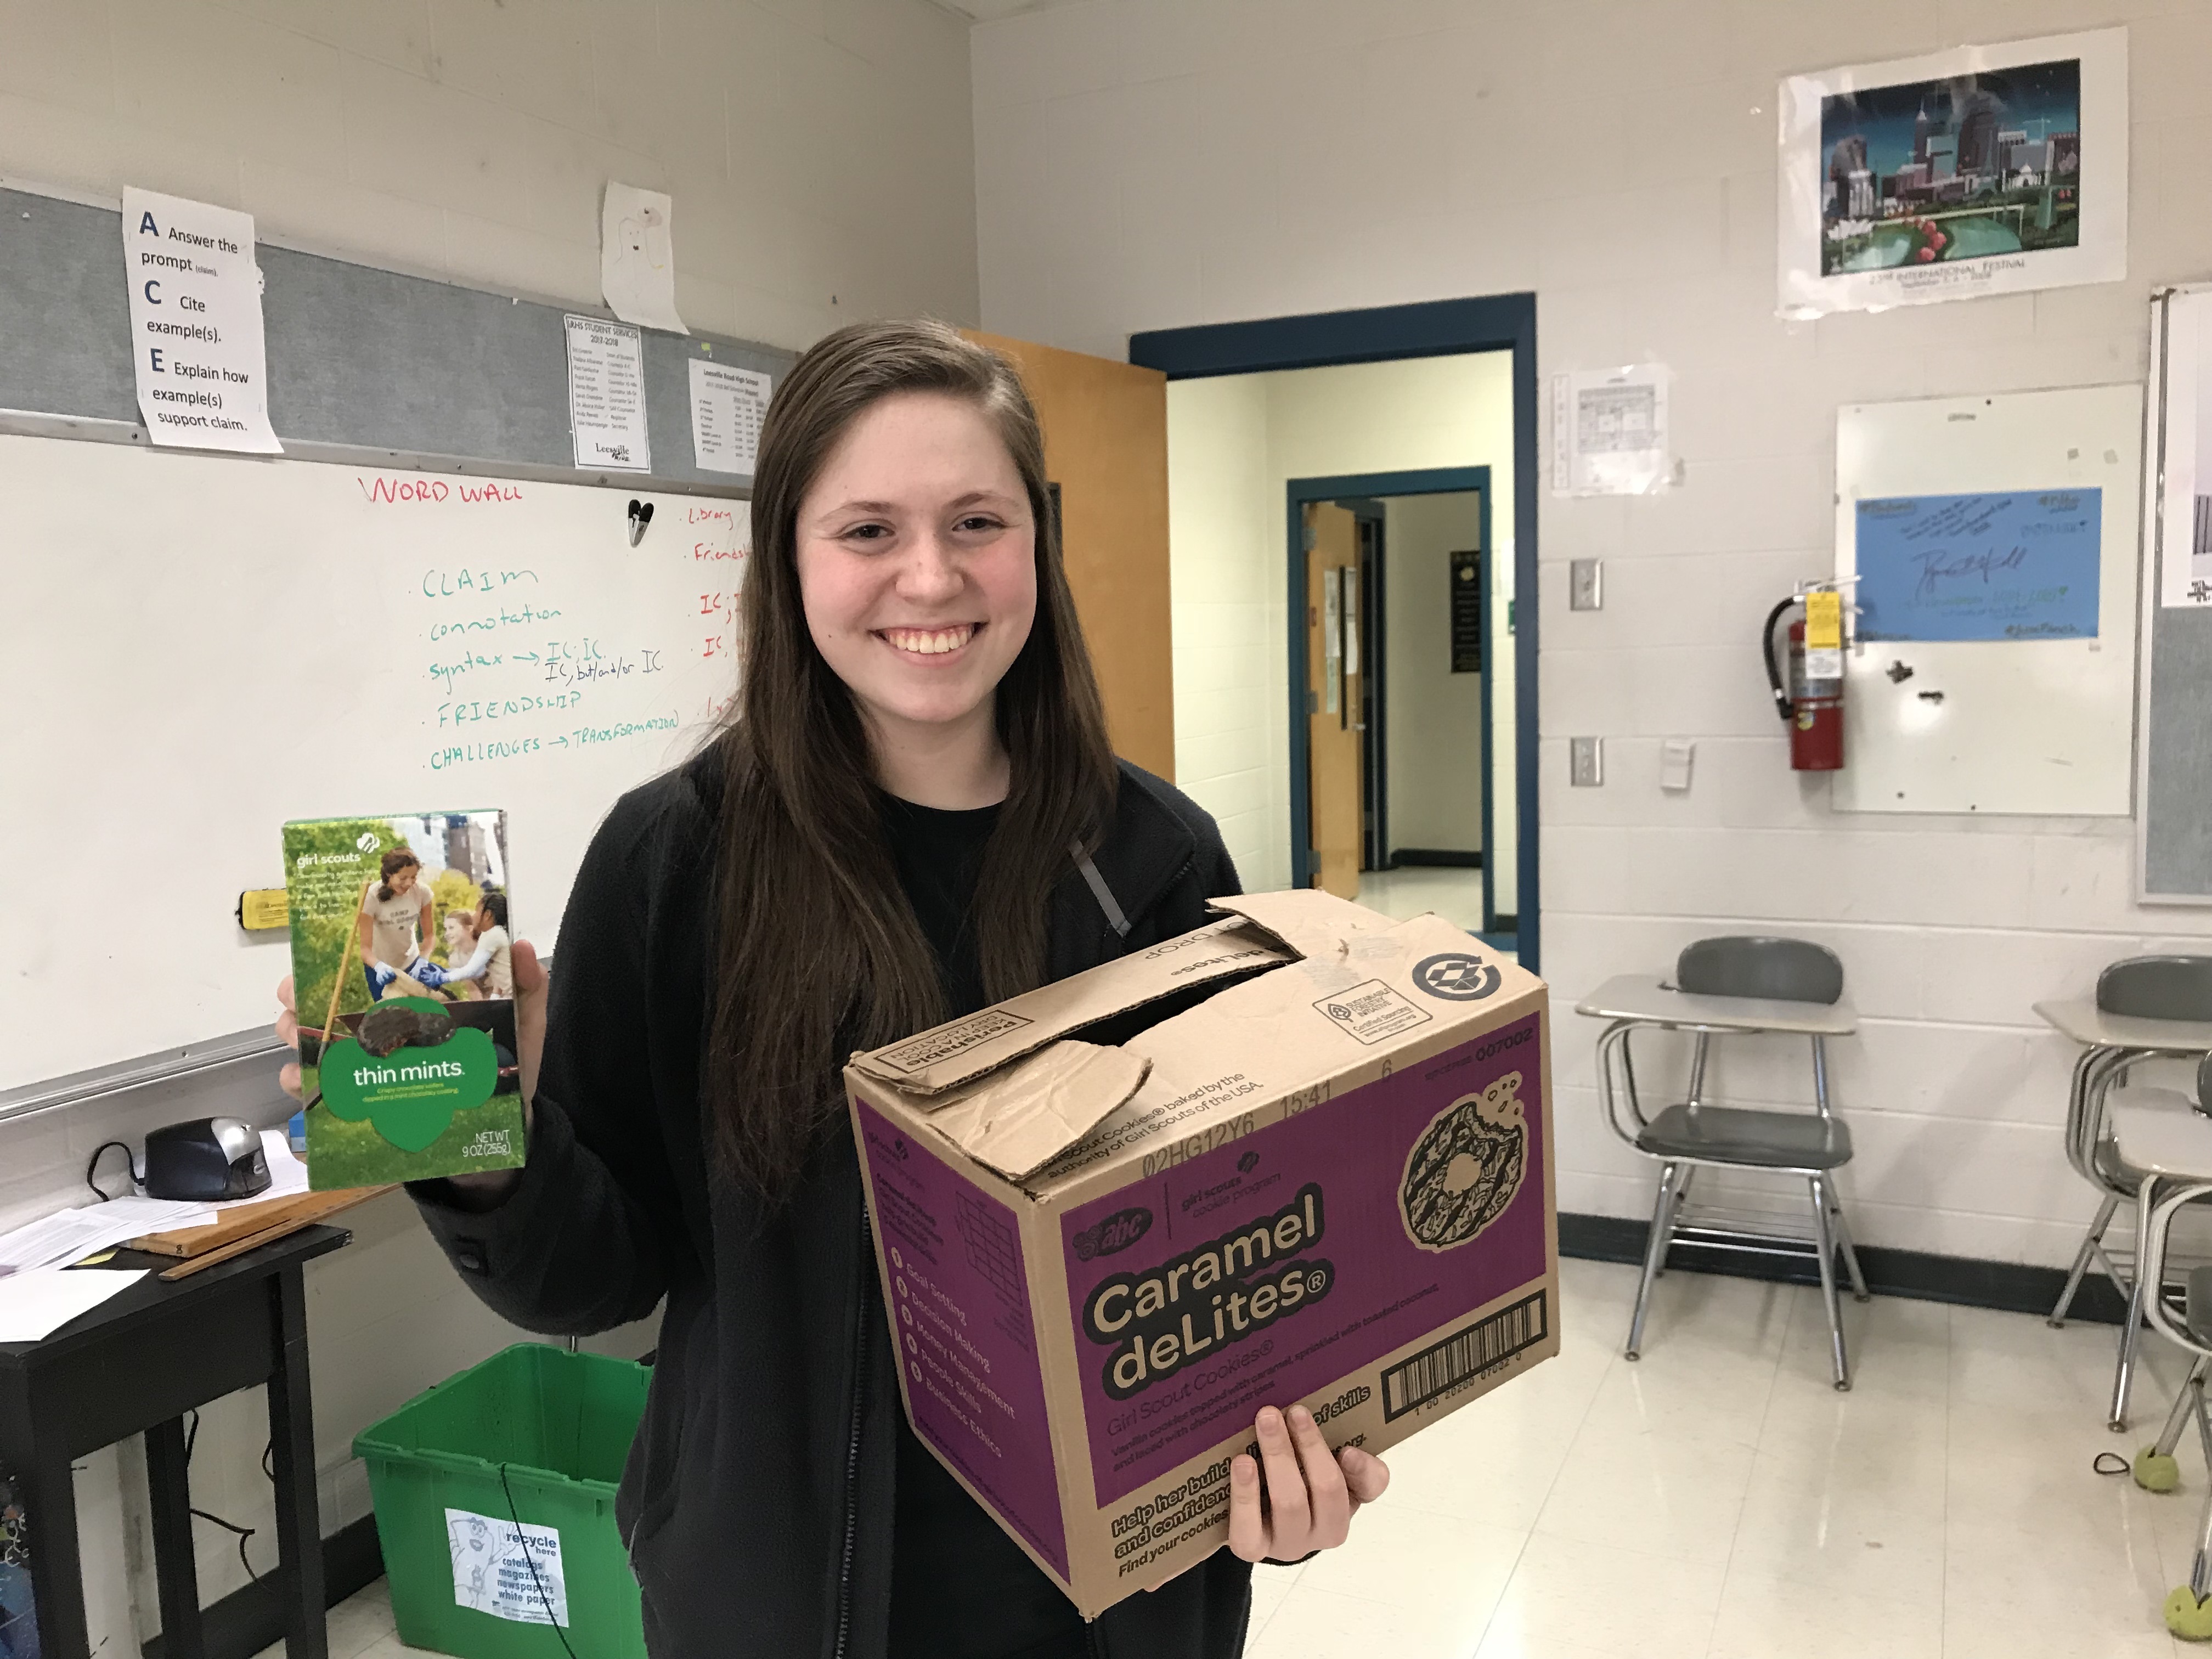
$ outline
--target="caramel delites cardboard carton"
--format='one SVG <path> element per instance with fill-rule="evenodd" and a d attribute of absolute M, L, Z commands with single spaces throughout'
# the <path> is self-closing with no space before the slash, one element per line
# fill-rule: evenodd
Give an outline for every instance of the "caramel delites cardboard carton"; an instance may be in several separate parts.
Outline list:
<path fill-rule="evenodd" d="M 1315 890 L 1224 899 L 1218 923 L 854 1060 L 846 1073 L 906 1407 L 917 1434 L 1088 1616 L 1180 1573 L 1226 1541 L 1230 1459 L 1250 1446 L 1258 1407 L 1305 1403 L 1330 1444 L 1382 1450 L 1558 1351 L 1547 994 L 1541 981 L 1433 915 L 1401 924 Z M 1189 1006 L 1117 1047 L 1066 1035 L 1177 993 Z"/>
<path fill-rule="evenodd" d="M 505 814 L 495 810 L 295 821 L 283 828 L 310 1186 L 328 1191 L 520 1166 L 526 1158 L 507 904 Z"/>

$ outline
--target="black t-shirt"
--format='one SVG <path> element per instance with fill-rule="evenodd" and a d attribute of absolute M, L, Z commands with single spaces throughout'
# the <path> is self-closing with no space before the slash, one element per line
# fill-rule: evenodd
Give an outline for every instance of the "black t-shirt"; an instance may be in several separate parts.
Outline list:
<path fill-rule="evenodd" d="M 915 1436 L 902 1411 L 897 1419 L 896 1492 L 889 1654 L 894 1659 L 1078 1659 L 1085 1650 L 1082 1622 L 1072 1603 L 962 1488 Z M 968 1014 L 986 1005 L 972 908 L 984 846 L 998 817 L 996 806 L 967 811 L 932 810 L 884 794 L 882 808 L 901 884 L 938 959 L 951 1016 Z"/>

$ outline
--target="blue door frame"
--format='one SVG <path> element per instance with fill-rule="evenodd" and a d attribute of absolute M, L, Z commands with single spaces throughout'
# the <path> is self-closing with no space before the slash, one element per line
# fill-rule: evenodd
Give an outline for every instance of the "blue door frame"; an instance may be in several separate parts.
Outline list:
<path fill-rule="evenodd" d="M 1482 934 L 1495 944 L 1498 927 L 1488 860 L 1492 848 L 1492 793 L 1490 764 L 1492 706 L 1490 633 L 1495 608 L 1487 602 L 1492 555 L 1490 468 L 1486 465 L 1293 479 L 1286 482 L 1287 559 L 1287 607 L 1290 679 L 1291 822 L 1293 885 L 1309 886 L 1319 866 L 1311 842 L 1310 804 L 1310 682 L 1307 671 L 1308 553 L 1304 544 L 1302 507 L 1309 504 L 1355 497 L 1385 498 L 1430 494 L 1479 492 L 1485 597 L 1480 757 L 1481 787 L 1480 837 L 1485 860 Z"/>
<path fill-rule="evenodd" d="M 1538 607 L 1538 400 L 1535 295 L 1526 293 L 1153 331 L 1130 336 L 1128 361 L 1160 370 L 1173 380 L 1498 350 L 1510 350 L 1514 434 L 1516 641 L 1518 954 L 1523 965 L 1540 972 L 1540 838 L 1537 808 Z M 1291 661 L 1303 665 L 1303 635 Z M 1294 782 L 1293 812 L 1304 796 Z M 1530 600 L 1526 612 L 1519 611 L 1518 598 Z M 1303 615 L 1303 592 L 1292 607 Z"/>

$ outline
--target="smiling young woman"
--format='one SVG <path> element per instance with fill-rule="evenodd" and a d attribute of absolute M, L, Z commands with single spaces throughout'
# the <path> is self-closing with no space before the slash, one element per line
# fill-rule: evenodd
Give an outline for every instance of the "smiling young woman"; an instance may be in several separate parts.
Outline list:
<path fill-rule="evenodd" d="M 1331 1457 L 1310 1414 L 1263 1408 L 1255 1425 L 1261 1457 L 1234 1460 L 1230 1547 L 1159 1589 L 1125 1600 L 1091 1626 L 922 1446 L 904 1419 L 837 1068 L 845 1056 L 1192 929 L 1237 878 L 1211 818 L 1168 784 L 1115 757 L 1052 528 L 1037 419 L 1006 362 L 939 324 L 882 322 L 842 330 L 809 350 L 776 389 L 762 437 L 744 600 L 745 675 L 733 719 L 694 760 L 616 802 L 584 859 L 562 927 L 562 971 L 552 987 L 526 941 L 511 945 L 532 1145 L 523 1170 L 422 1184 L 414 1193 L 434 1236 L 483 1302 L 528 1329 L 581 1334 L 642 1318 L 665 1301 L 653 1385 L 617 1502 L 655 1659 L 1234 1659 L 1249 1611 L 1249 1562 L 1341 1544 L 1358 1503 L 1381 1493 L 1388 1471 L 1358 1449 Z"/>

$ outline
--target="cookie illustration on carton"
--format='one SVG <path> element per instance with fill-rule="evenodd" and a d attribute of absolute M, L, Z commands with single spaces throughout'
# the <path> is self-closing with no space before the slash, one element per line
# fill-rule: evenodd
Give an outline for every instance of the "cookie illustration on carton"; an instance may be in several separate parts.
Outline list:
<path fill-rule="evenodd" d="M 1432 1119 L 1408 1153 L 1401 1197 L 1401 1214 L 1410 1237 L 1423 1249 L 1440 1252 L 1471 1242 L 1503 1213 L 1518 1193 L 1527 1167 L 1528 1138 L 1523 1103 L 1517 1097 L 1523 1075 L 1516 1071 L 1495 1079 L 1480 1093 L 1462 1097 Z"/>

